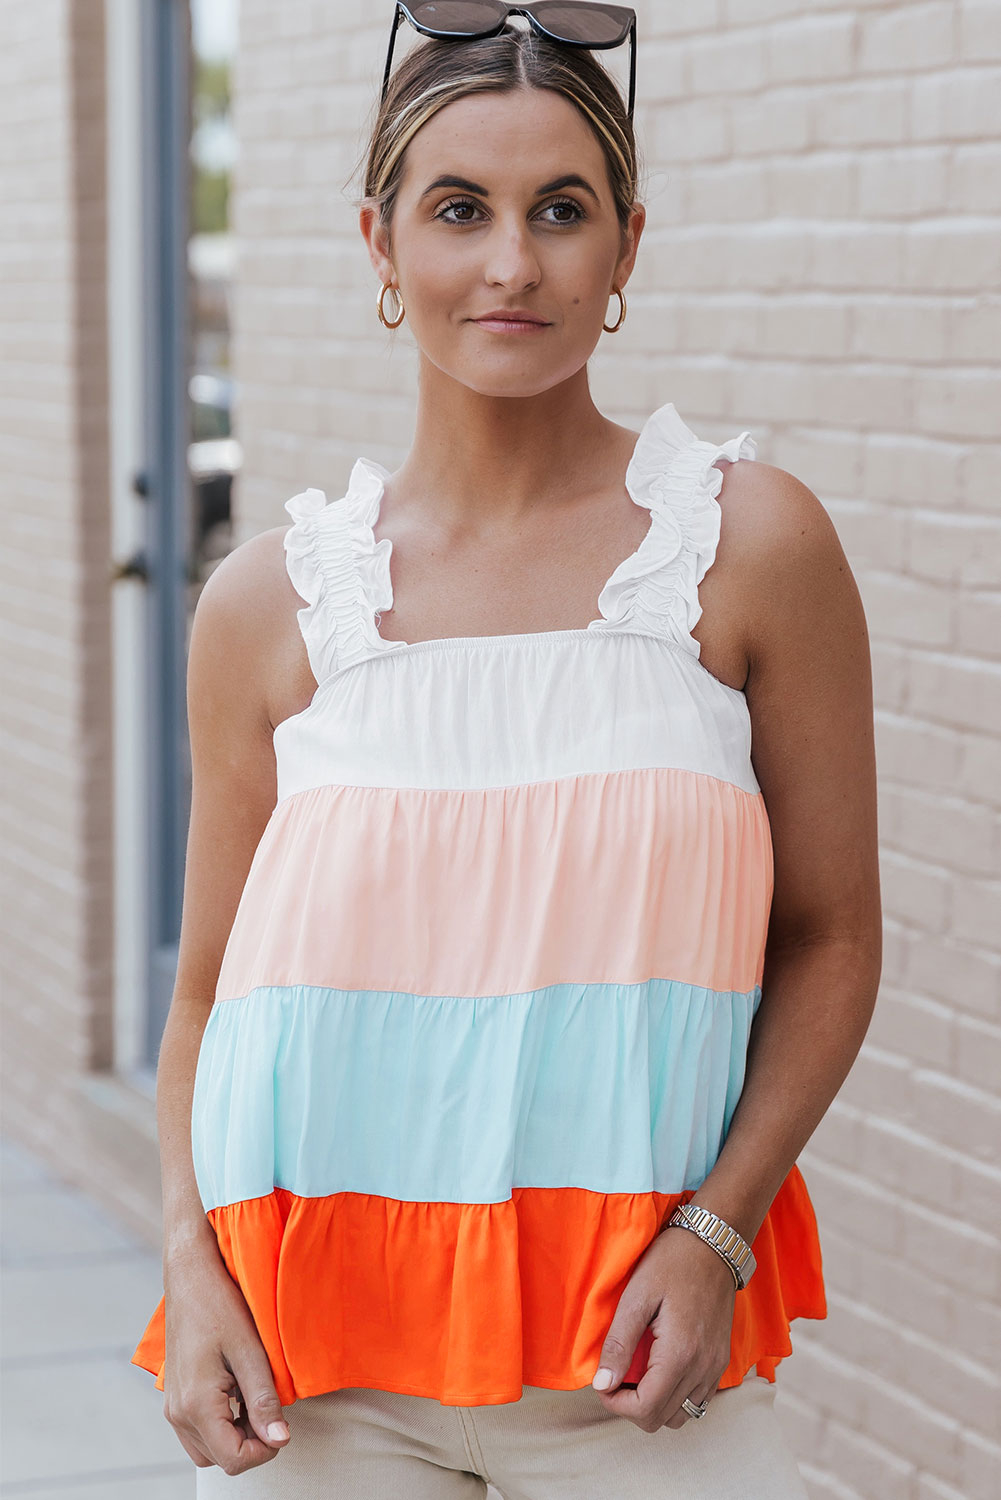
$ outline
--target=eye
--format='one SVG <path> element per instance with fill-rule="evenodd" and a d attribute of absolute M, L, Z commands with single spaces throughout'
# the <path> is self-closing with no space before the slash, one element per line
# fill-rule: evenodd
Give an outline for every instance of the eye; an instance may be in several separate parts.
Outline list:
<path fill-rule="evenodd" d="M 464 223 L 471 221 L 467 219 L 446 219 L 445 215 L 454 209 L 467 208 L 474 208 L 477 206 L 469 200 L 458 199 L 454 199 L 445 204 L 434 216 L 436 219 L 440 219 L 448 223 L 455 223 L 459 222 Z"/>
<path fill-rule="evenodd" d="M 447 218 L 446 215 L 457 209 L 476 209 L 477 205 L 469 199 L 452 199 L 442 207 L 433 217 L 443 222 L 454 224 L 464 224 L 474 222 L 470 217 Z M 559 198 L 551 201 L 546 206 L 546 210 L 558 208 L 572 210 L 572 217 L 553 220 L 558 225 L 575 223 L 586 218 L 586 214 L 574 200 L 567 198 Z"/>
<path fill-rule="evenodd" d="M 573 211 L 573 217 L 557 220 L 560 223 L 574 223 L 585 218 L 586 214 L 576 202 L 568 198 L 553 199 L 546 207 L 550 208 L 567 208 Z"/>

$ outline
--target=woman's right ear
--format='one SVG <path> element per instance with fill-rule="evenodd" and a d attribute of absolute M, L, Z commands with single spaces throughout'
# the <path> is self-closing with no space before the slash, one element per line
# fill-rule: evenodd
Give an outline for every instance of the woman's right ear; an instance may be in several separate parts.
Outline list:
<path fill-rule="evenodd" d="M 368 249 L 371 262 L 381 284 L 391 283 L 395 277 L 395 270 L 390 257 L 390 239 L 387 228 L 381 221 L 377 206 L 369 202 L 364 202 L 359 210 L 359 226 Z"/>

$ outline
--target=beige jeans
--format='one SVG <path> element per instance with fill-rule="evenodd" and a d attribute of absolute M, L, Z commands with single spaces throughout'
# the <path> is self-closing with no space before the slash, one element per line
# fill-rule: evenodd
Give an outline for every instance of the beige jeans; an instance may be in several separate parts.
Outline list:
<path fill-rule="evenodd" d="M 704 1417 L 649 1433 L 606 1409 L 591 1386 L 567 1392 L 526 1385 L 518 1402 L 472 1407 L 444 1406 L 434 1398 L 353 1387 L 299 1400 L 284 1409 L 291 1439 L 273 1460 L 234 1477 L 215 1466 L 195 1469 L 197 1500 L 229 1496 L 265 1500 L 483 1500 L 490 1482 L 505 1500 L 807 1500 L 807 1491 L 774 1409 L 776 1385 L 751 1372 L 740 1385 L 715 1392 Z"/>

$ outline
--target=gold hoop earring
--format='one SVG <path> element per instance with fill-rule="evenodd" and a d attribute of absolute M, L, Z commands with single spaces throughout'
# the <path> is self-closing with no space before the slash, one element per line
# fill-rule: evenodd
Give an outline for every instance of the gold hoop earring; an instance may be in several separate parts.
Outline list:
<path fill-rule="evenodd" d="M 621 327 L 626 315 L 626 299 L 621 289 L 613 288 L 613 293 L 619 297 L 620 303 L 620 312 L 618 320 L 615 325 L 610 327 L 603 323 L 603 331 L 610 333 L 614 333 Z"/>
<path fill-rule="evenodd" d="M 402 295 L 399 289 L 390 283 L 382 284 L 377 297 L 377 308 L 380 321 L 388 328 L 392 329 L 400 326 L 405 316 L 405 310 Z M 399 308 L 399 315 L 394 322 L 387 320 L 383 310 L 383 300 L 387 290 L 392 290 L 396 296 Z"/>

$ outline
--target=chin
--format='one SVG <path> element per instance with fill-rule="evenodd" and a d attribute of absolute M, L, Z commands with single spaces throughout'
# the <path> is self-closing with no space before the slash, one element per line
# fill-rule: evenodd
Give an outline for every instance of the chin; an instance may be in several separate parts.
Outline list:
<path fill-rule="evenodd" d="M 458 383 L 483 396 L 514 399 L 535 396 L 549 391 L 572 377 L 581 367 L 576 364 L 565 370 L 556 370 L 534 366 L 532 360 L 526 357 L 518 368 L 487 370 L 482 368 L 470 369 L 434 361 L 442 372 Z"/>

